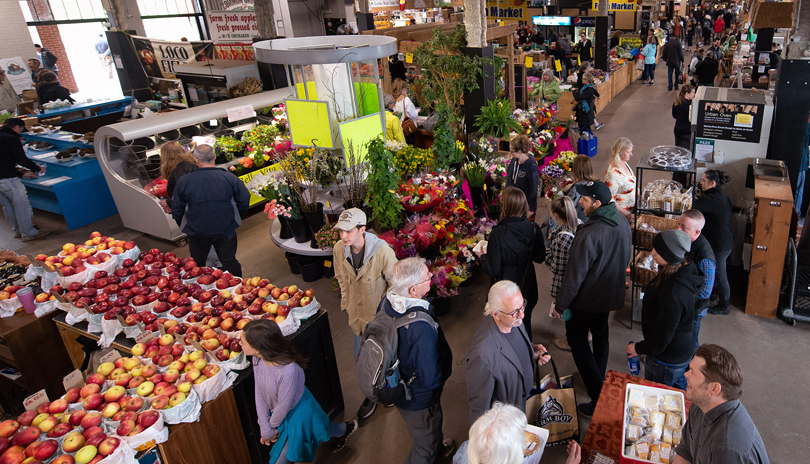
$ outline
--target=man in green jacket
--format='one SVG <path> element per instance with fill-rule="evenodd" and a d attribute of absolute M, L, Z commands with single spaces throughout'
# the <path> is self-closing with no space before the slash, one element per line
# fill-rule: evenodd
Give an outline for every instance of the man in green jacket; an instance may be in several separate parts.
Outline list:
<path fill-rule="evenodd" d="M 542 77 L 535 89 L 535 93 L 537 94 L 538 100 L 541 104 L 555 104 L 561 95 L 558 79 L 554 76 L 553 72 L 549 67 L 543 71 Z"/>

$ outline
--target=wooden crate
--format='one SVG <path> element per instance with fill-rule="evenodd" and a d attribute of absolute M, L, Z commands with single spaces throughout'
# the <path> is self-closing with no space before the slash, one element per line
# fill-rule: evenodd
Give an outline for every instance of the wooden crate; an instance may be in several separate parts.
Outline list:
<path fill-rule="evenodd" d="M 641 214 L 637 220 L 637 224 L 647 224 L 659 231 L 676 229 L 678 225 L 678 221 L 675 219 L 661 217 L 645 214 Z M 641 248 L 652 249 L 652 243 L 654 236 L 658 234 L 647 230 L 646 230 L 636 229 L 634 235 L 634 242 L 636 246 Z"/>

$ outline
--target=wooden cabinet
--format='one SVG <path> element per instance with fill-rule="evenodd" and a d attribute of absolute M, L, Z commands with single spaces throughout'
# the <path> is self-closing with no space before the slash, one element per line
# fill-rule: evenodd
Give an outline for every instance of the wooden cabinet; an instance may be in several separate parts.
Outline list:
<path fill-rule="evenodd" d="M 750 271 L 745 313 L 768 318 L 776 318 L 785 256 L 789 235 L 789 230 L 793 206 L 793 196 L 789 180 L 778 181 L 755 179 L 755 195 L 756 209 L 754 221 L 753 238 Z"/>
<path fill-rule="evenodd" d="M 53 319 L 61 311 L 55 311 L 39 318 L 21 311 L 14 316 L 0 319 L 0 335 L 4 340 L 0 344 L 0 369 L 11 367 L 15 368 L 21 376 L 15 380 L 4 375 L 0 375 L 0 388 L 3 409 L 7 412 L 23 412 L 22 399 L 44 388 L 50 399 L 55 399 L 64 394 L 62 379 L 74 369 L 64 345 L 61 341 Z"/>

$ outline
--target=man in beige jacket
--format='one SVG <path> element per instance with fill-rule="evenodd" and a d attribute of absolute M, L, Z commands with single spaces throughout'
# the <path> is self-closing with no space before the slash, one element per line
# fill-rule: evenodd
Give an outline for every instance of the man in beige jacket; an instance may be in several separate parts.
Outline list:
<path fill-rule="evenodd" d="M 334 245 L 333 252 L 335 275 L 341 289 L 341 309 L 348 312 L 349 324 L 354 334 L 354 355 L 356 359 L 362 339 L 362 332 L 366 325 L 375 317 L 377 309 L 389 286 L 385 278 L 385 272 L 391 268 L 397 260 L 393 251 L 385 241 L 366 231 L 366 215 L 361 209 L 352 208 L 343 212 L 334 228 L 339 229 L 341 240 Z M 366 398 L 358 411 L 358 418 L 365 419 L 372 415 L 377 405 L 373 401 Z"/>

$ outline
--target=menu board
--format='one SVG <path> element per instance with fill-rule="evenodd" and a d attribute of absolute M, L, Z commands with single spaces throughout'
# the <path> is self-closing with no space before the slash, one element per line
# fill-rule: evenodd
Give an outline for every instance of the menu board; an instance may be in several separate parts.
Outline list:
<path fill-rule="evenodd" d="M 700 106 L 698 111 L 697 132 L 696 137 L 703 138 L 727 140 L 752 143 L 759 143 L 765 107 L 765 104 L 749 104 L 709 101 L 699 101 Z"/>

